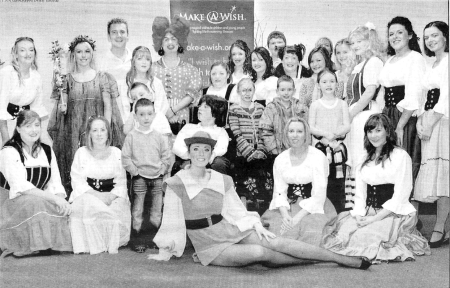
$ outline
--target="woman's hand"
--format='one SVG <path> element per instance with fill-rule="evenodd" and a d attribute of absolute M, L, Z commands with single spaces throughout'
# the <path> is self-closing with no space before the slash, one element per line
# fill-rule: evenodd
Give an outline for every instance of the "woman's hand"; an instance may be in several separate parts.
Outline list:
<path fill-rule="evenodd" d="M 367 216 L 363 217 L 359 216 L 359 221 L 357 217 L 357 225 L 360 229 L 361 228 L 370 224 L 374 222 L 375 222 L 374 216 Z"/>
<path fill-rule="evenodd" d="M 403 139 L 404 131 L 403 127 L 400 127 L 398 125 L 395 131 L 397 136 L 397 145 L 401 147 L 403 147 Z"/>
<path fill-rule="evenodd" d="M 168 119 L 169 123 L 178 123 L 179 117 L 176 115 L 173 116 Z"/>
<path fill-rule="evenodd" d="M 264 228 L 260 222 L 259 222 L 254 225 L 254 228 L 260 240 L 262 240 L 263 236 L 269 243 L 270 241 L 270 239 L 276 238 L 276 235 L 269 231 Z"/>
<path fill-rule="evenodd" d="M 63 216 L 67 216 L 71 214 L 72 211 L 71 206 L 64 198 L 57 196 L 55 196 L 54 201 L 55 203 L 58 207 L 58 212 L 62 214 Z"/>

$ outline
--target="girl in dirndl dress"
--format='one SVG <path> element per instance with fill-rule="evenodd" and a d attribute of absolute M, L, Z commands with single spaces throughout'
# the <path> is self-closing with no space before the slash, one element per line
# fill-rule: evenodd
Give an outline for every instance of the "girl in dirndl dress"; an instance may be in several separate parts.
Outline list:
<path fill-rule="evenodd" d="M 445 233 L 444 226 L 449 217 L 449 212 L 450 208 L 449 201 L 449 133 L 448 90 L 449 86 L 448 79 L 448 53 L 449 39 L 448 35 L 449 29 L 448 24 L 440 21 L 435 21 L 426 25 L 424 31 L 424 47 L 427 56 L 435 56 L 436 60 L 431 66 L 427 67 L 427 71 L 423 80 L 423 85 L 426 91 L 426 99 L 422 100 L 417 127 L 418 135 L 422 142 L 422 159 L 420 169 L 415 184 L 414 199 L 421 202 L 433 202 L 437 201 L 437 218 L 430 241 L 430 247 L 435 248 L 439 247 L 443 244 L 448 244 L 449 240 L 449 232 Z"/>
<path fill-rule="evenodd" d="M 396 141 L 396 136 L 390 121 L 386 115 L 378 113 L 370 116 L 364 127 L 364 141 L 367 154 L 363 156 L 362 163 L 356 167 L 356 178 L 355 205 L 352 211 L 340 213 L 338 217 L 328 226 L 324 230 L 323 247 L 331 251 L 344 255 L 361 256 L 375 263 L 393 261 L 400 261 L 413 260 L 416 255 L 431 255 L 427 241 L 416 228 L 417 218 L 416 210 L 409 201 L 412 185 L 412 172 L 411 157 L 401 148 L 395 145 Z"/>
<path fill-rule="evenodd" d="M 351 31 L 348 38 L 351 44 L 351 48 L 356 55 L 357 60 L 359 63 L 354 67 L 347 84 L 347 101 L 349 108 L 351 126 L 350 131 L 347 135 L 343 143 L 347 146 L 348 152 L 348 156 L 347 163 L 348 167 L 346 183 L 346 208 L 351 208 L 353 205 L 354 184 L 355 170 L 359 160 L 365 154 L 364 149 L 364 125 L 367 120 L 372 114 L 381 112 L 381 109 L 375 100 L 379 89 L 378 76 L 383 66 L 383 61 L 380 59 L 382 51 L 382 43 L 380 40 L 373 24 L 369 22 L 364 26 L 360 26 Z"/>
<path fill-rule="evenodd" d="M 16 256 L 21 256 L 38 253 L 49 255 L 52 251 L 72 251 L 72 243 L 69 228 L 69 220 L 68 216 L 71 212 L 71 205 L 65 200 L 66 194 L 60 178 L 59 171 L 55 155 L 50 146 L 40 142 L 41 126 L 40 116 L 32 110 L 25 110 L 18 113 L 17 118 L 17 125 L 13 135 L 0 152 L 0 248 L 3 252 L 3 256 L 12 253 Z"/>

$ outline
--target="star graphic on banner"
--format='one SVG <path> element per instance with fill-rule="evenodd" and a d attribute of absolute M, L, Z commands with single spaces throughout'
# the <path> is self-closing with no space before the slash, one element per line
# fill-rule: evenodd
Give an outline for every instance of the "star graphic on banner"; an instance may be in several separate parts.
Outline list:
<path fill-rule="evenodd" d="M 236 6 L 232 6 L 231 11 L 232 12 L 236 10 Z"/>

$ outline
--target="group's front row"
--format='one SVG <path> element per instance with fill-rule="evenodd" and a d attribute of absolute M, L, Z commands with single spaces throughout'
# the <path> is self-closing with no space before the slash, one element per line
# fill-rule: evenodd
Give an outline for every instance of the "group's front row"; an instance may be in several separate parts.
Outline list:
<path fill-rule="evenodd" d="M 403 261 L 413 259 L 415 255 L 430 255 L 428 241 L 416 229 L 417 213 L 409 201 L 412 184 L 411 158 L 405 151 L 395 145 L 395 133 L 388 118 L 382 114 L 373 114 L 364 126 L 366 155 L 357 169 L 355 204 L 354 210 L 337 214 L 326 195 L 329 165 L 325 155 L 311 145 L 311 136 L 307 122 L 299 117 L 289 118 L 284 129 L 284 137 L 289 147 L 275 159 L 273 198 L 268 211 L 261 217 L 255 212 L 248 212 L 237 195 L 232 178 L 206 167 L 209 163 L 216 143 L 206 131 L 198 131 L 192 136 L 184 139 L 191 164 L 166 181 L 162 222 L 154 241 L 159 248 L 159 254 L 150 254 L 149 259 L 168 260 L 173 255 L 180 257 L 183 253 L 188 235 L 196 252 L 194 258 L 204 265 L 239 266 L 258 262 L 271 267 L 321 261 L 333 262 L 349 267 L 367 269 L 371 263 L 383 261 Z M 128 244 L 131 228 L 131 214 L 121 150 L 111 146 L 111 130 L 105 117 L 90 117 L 86 133 L 86 146 L 79 148 L 75 155 L 71 171 L 73 191 L 67 203 L 52 148 L 40 142 L 41 121 L 38 114 L 27 109 L 19 113 L 14 135 L 5 145 L 0 154 L 0 194 L 3 200 L 0 218 L 0 247 L 5 255 L 11 253 L 21 256 L 37 253 L 50 254 L 54 251 L 72 251 L 76 253 L 117 253 L 119 247 Z"/>

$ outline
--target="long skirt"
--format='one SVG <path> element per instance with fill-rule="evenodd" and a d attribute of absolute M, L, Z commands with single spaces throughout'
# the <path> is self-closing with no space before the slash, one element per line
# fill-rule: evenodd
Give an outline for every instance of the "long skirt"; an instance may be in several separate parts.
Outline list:
<path fill-rule="evenodd" d="M 0 220 L 0 248 L 7 253 L 12 253 L 17 256 L 22 256 L 32 254 L 37 251 L 51 249 L 57 251 L 72 251 L 72 244 L 69 226 L 69 217 L 61 215 L 57 210 L 56 205 L 40 197 L 32 195 L 23 195 L 15 198 L 6 200 L 1 207 Z M 10 191 L 0 188 L 0 193 L 8 193 Z"/>
<path fill-rule="evenodd" d="M 412 160 L 412 169 L 413 181 L 415 181 L 417 177 L 420 168 L 421 158 L 421 142 L 417 135 L 416 122 L 417 124 L 417 117 L 410 117 L 404 128 L 403 141 L 402 147 L 407 151 L 410 156 Z M 397 125 L 402 114 L 395 106 L 391 106 L 383 108 L 383 114 L 387 115 L 395 129 Z"/>
<path fill-rule="evenodd" d="M 449 118 L 442 118 L 434 127 L 430 139 L 427 141 L 422 141 L 422 159 L 420 169 L 415 183 L 414 198 L 415 200 L 423 202 L 433 202 L 437 200 L 441 197 L 449 197 Z"/>
<path fill-rule="evenodd" d="M 248 163 L 244 157 L 236 157 L 234 164 L 233 178 L 236 186 L 236 191 L 239 197 L 245 197 L 247 202 L 247 211 L 257 211 L 261 216 L 268 208 L 272 199 L 273 187 L 273 179 L 271 171 L 273 168 L 273 162 L 269 159 L 264 160 L 260 159 L 249 162 Z"/>
<path fill-rule="evenodd" d="M 416 228 L 417 218 L 416 212 L 406 215 L 392 214 L 382 220 L 370 224 L 361 228 L 357 227 L 356 220 L 349 212 L 343 212 L 336 218 L 324 229 L 323 248 L 342 255 L 363 257 L 374 263 L 393 261 L 403 261 L 415 259 L 415 255 L 430 255 L 431 251 L 427 241 Z M 371 216 L 376 215 L 377 211 L 370 206 L 367 216 Z"/>
<path fill-rule="evenodd" d="M 266 226 L 269 231 L 280 237 L 298 240 L 305 242 L 312 245 L 319 246 L 323 235 L 323 228 L 333 219 L 337 216 L 336 210 L 330 200 L 326 199 L 324 206 L 324 214 L 320 214 L 316 213 L 307 215 L 301 219 L 301 221 L 290 230 L 283 233 L 281 232 L 282 218 L 281 214 L 278 209 L 271 210 L 267 210 L 261 218 L 261 222 Z M 298 203 L 292 204 L 289 211 L 290 216 L 293 217 L 302 210 Z"/>
<path fill-rule="evenodd" d="M 96 254 L 107 251 L 112 254 L 118 253 L 118 248 L 127 244 L 130 237 L 131 217 L 130 208 L 130 204 L 128 200 L 121 198 L 117 198 L 108 206 L 95 196 L 88 194 L 84 194 L 74 199 L 72 206 L 72 213 L 70 216 L 70 232 L 72 236 L 73 246 L 74 253 L 85 253 Z"/>

